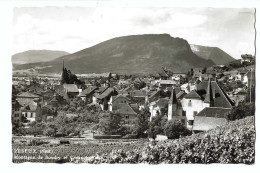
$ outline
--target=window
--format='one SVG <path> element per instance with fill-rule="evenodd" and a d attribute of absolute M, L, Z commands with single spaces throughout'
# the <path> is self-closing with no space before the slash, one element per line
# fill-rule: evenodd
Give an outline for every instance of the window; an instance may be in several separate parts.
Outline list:
<path fill-rule="evenodd" d="M 25 113 L 25 117 L 27 117 L 27 113 Z"/>
<path fill-rule="evenodd" d="M 193 116 L 196 116 L 197 115 L 197 111 L 194 111 L 193 114 Z"/>
<path fill-rule="evenodd" d="M 182 116 L 186 116 L 186 111 L 182 111 Z"/>
<path fill-rule="evenodd" d="M 129 115 L 124 116 L 127 118 L 125 119 L 129 119 Z"/>
<path fill-rule="evenodd" d="M 188 105 L 190 108 L 192 105 L 192 103 L 190 99 Z"/>
<path fill-rule="evenodd" d="M 188 125 L 193 125 L 194 121 L 195 120 L 189 120 L 188 123 Z"/>
<path fill-rule="evenodd" d="M 181 121 L 184 125 L 185 124 L 185 120 L 183 119 L 181 119 Z"/>

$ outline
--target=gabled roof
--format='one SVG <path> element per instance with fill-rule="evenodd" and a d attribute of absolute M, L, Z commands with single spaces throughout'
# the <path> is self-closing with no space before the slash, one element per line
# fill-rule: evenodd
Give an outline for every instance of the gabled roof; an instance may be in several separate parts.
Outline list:
<path fill-rule="evenodd" d="M 231 110 L 230 108 L 226 108 L 214 107 L 207 107 L 205 108 L 196 115 L 196 116 L 205 117 L 210 117 L 221 118 L 225 118 L 226 116 Z"/>
<path fill-rule="evenodd" d="M 26 98 L 38 98 L 41 96 L 28 92 L 24 92 L 16 96 L 21 98 L 23 97 Z"/>
<path fill-rule="evenodd" d="M 51 110 L 49 111 L 53 111 L 53 106 L 51 105 L 45 105 L 41 108 L 43 109 L 44 108 Z"/>
<path fill-rule="evenodd" d="M 116 96 L 112 96 L 112 104 L 116 99 L 120 98 L 124 98 L 129 101 L 130 101 L 130 99 L 120 94 Z"/>
<path fill-rule="evenodd" d="M 181 99 L 187 94 L 183 91 L 181 91 L 177 93 L 176 96 L 177 99 Z"/>
<path fill-rule="evenodd" d="M 189 99 L 201 99 L 201 96 L 196 92 L 198 91 L 193 90 L 185 96 L 184 97 L 184 98 Z"/>
<path fill-rule="evenodd" d="M 175 89 L 172 89 L 171 95 L 169 100 L 169 104 L 176 104 L 177 102 L 176 94 Z"/>
<path fill-rule="evenodd" d="M 66 90 L 68 91 L 66 92 L 79 92 L 78 88 L 76 84 L 63 84 L 63 86 L 65 89 Z"/>
<path fill-rule="evenodd" d="M 133 97 L 144 97 L 148 94 L 145 93 L 148 93 L 144 90 L 134 90 L 130 92 L 130 95 Z"/>
<path fill-rule="evenodd" d="M 234 104 L 231 100 L 223 90 L 218 84 L 216 81 L 211 81 L 210 83 L 212 91 L 213 101 L 212 105 L 215 107 L 229 108 L 233 108 L 232 107 Z M 203 101 L 206 97 L 208 85 L 208 81 L 203 81 L 197 85 L 197 92 L 201 97 Z M 185 98 L 187 96 L 186 94 Z"/>
<path fill-rule="evenodd" d="M 87 96 L 95 91 L 97 88 L 96 86 L 89 86 L 87 89 L 83 90 L 80 94 L 80 96 Z"/>
<path fill-rule="evenodd" d="M 155 100 L 155 105 L 159 107 L 160 108 L 164 108 L 168 105 L 169 101 L 169 98 L 162 98 L 158 99 L 156 102 Z"/>
<path fill-rule="evenodd" d="M 107 86 L 103 86 L 105 87 L 99 87 L 97 91 L 99 93 L 103 93 L 106 89 L 110 88 Z"/>
<path fill-rule="evenodd" d="M 204 103 L 211 103 L 213 100 L 212 92 L 211 85 L 211 80 L 209 80 L 208 83 L 206 95 L 204 101 Z"/>
<path fill-rule="evenodd" d="M 19 101 L 20 105 L 24 105 L 23 106 L 21 109 L 21 110 L 36 111 L 37 107 L 37 105 L 35 105 L 32 101 L 30 102 L 22 102 L 21 100 L 21 103 L 19 99 L 18 103 Z"/>
<path fill-rule="evenodd" d="M 158 91 L 154 91 L 148 99 L 149 99 L 149 103 L 150 102 L 154 101 L 159 98 L 161 94 L 160 95 L 160 90 L 156 90 Z"/>
<path fill-rule="evenodd" d="M 112 88 L 107 88 L 103 93 L 97 96 L 97 98 L 101 100 L 104 99 L 104 98 L 109 96 L 110 94 L 114 92 L 114 89 Z"/>
<path fill-rule="evenodd" d="M 115 110 L 120 114 L 137 114 L 134 110 L 130 105 L 126 103 L 127 104 L 121 104 L 117 106 L 119 107 Z"/>
<path fill-rule="evenodd" d="M 161 76 L 168 77 L 168 74 L 167 74 L 165 69 L 162 67 L 162 70 L 160 74 Z"/>

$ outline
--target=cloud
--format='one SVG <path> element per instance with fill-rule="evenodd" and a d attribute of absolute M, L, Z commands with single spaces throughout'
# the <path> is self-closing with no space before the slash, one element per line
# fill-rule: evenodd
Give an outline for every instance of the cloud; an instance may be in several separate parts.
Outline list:
<path fill-rule="evenodd" d="M 28 8 L 18 8 L 14 9 L 13 34 L 14 53 L 32 49 L 39 49 L 62 50 L 70 52 L 74 52 L 94 45 L 111 38 L 127 35 L 144 34 L 155 33 L 153 34 L 168 33 L 175 37 L 180 37 L 186 39 L 189 43 L 202 45 L 219 47 L 235 57 L 240 57 L 239 54 L 244 53 L 254 53 L 254 9 L 225 9 L 203 8 L 108 8 L 102 7 L 94 8 L 72 7 L 38 7 Z"/>

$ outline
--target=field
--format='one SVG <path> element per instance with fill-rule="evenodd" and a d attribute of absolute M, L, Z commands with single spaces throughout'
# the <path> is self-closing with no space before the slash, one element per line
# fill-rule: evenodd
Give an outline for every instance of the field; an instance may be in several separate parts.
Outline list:
<path fill-rule="evenodd" d="M 175 140 L 168 140 L 155 143 L 142 140 L 113 140 L 91 141 L 85 141 L 79 140 L 71 141 L 70 144 L 63 144 L 61 145 L 54 142 L 37 146 L 27 146 L 18 142 L 13 139 L 13 163 L 19 163 L 27 161 L 34 162 L 51 162 L 62 163 L 66 162 L 79 163 L 92 163 L 96 164 L 101 163 L 147 163 L 151 164 L 168 163 L 200 163 L 204 164 L 217 163 L 235 163 L 254 164 L 255 160 L 255 138 L 254 117 L 252 116 L 243 119 L 234 121 L 225 126 L 216 128 L 205 133 L 196 134 Z M 36 158 L 19 158 L 15 156 L 33 156 Z"/>
<path fill-rule="evenodd" d="M 82 158 L 98 155 L 111 153 L 114 150 L 133 150 L 144 145 L 148 140 L 96 140 L 76 139 L 72 140 L 64 139 L 49 139 L 51 138 L 43 139 L 35 139 L 36 142 L 32 142 L 33 138 L 22 139 L 22 137 L 13 139 L 13 163 L 32 162 L 57 163 L 74 162 L 83 162 Z M 64 144 L 60 144 L 59 140 L 60 141 L 65 141 Z M 43 144 L 37 144 L 40 140 Z M 69 141 L 69 144 L 66 144 L 66 141 Z"/>

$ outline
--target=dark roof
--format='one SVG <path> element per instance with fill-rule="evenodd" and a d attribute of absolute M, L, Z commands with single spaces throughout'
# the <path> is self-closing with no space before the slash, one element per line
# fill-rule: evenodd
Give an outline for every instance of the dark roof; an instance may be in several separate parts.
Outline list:
<path fill-rule="evenodd" d="M 27 102 L 29 101 L 24 102 L 20 100 L 18 100 L 19 104 L 24 106 L 20 109 L 23 110 L 36 111 L 37 107 L 37 106 L 33 101 Z"/>
<path fill-rule="evenodd" d="M 189 99 L 201 99 L 201 96 L 196 92 L 198 91 L 192 90 L 191 92 L 184 96 L 184 98 Z"/>
<path fill-rule="evenodd" d="M 116 99 L 120 98 L 124 98 L 129 101 L 132 101 L 127 97 L 124 96 L 120 94 L 116 96 L 111 96 L 113 97 L 112 101 L 113 103 Z"/>
<path fill-rule="evenodd" d="M 80 94 L 80 96 L 86 96 L 94 92 L 97 88 L 96 86 L 89 86 L 87 89 L 83 90 Z"/>
<path fill-rule="evenodd" d="M 184 91 L 180 91 L 180 92 L 176 94 L 176 98 L 178 99 L 182 99 L 186 94 Z"/>
<path fill-rule="evenodd" d="M 28 88 L 27 89 L 28 91 L 33 90 L 38 91 L 36 92 L 41 92 L 45 90 L 42 88 L 43 87 L 38 84 L 34 84 L 32 85 Z"/>
<path fill-rule="evenodd" d="M 226 116 L 231 110 L 230 108 L 226 108 L 214 107 L 207 107 L 205 108 L 195 116 L 208 117 L 223 118 L 227 117 Z"/>
<path fill-rule="evenodd" d="M 180 91 L 181 93 L 181 88 L 180 87 L 176 87 L 174 88 L 175 90 L 176 96 Z"/>
<path fill-rule="evenodd" d="M 232 107 L 234 104 L 231 100 L 223 90 L 218 84 L 216 81 L 212 81 L 210 82 L 211 90 L 211 94 L 213 98 L 211 107 L 233 108 Z M 202 81 L 201 83 L 197 84 L 197 92 L 201 97 L 203 101 L 206 97 L 208 91 L 207 90 L 209 84 L 208 81 Z M 186 94 L 185 98 L 187 96 Z"/>
<path fill-rule="evenodd" d="M 104 86 L 106 87 L 99 87 L 97 91 L 97 92 L 102 93 L 107 89 L 108 89 L 108 86 Z"/>
<path fill-rule="evenodd" d="M 41 96 L 28 92 L 24 92 L 16 96 L 22 98 L 24 97 L 25 98 L 38 98 Z"/>
<path fill-rule="evenodd" d="M 126 103 L 127 104 L 119 104 L 117 110 L 116 108 L 116 112 L 118 112 L 120 114 L 137 114 L 134 110 L 130 105 Z"/>
<path fill-rule="evenodd" d="M 53 111 L 53 106 L 51 105 L 45 105 L 41 108 L 43 109 L 46 108 L 52 111 Z"/>
<path fill-rule="evenodd" d="M 171 95 L 169 100 L 169 104 L 176 104 L 177 102 L 176 94 L 175 89 L 172 89 Z"/>
<path fill-rule="evenodd" d="M 107 88 L 103 93 L 97 96 L 97 98 L 101 100 L 104 99 L 104 98 L 109 96 L 110 94 L 114 92 L 114 89 L 112 88 Z"/>
<path fill-rule="evenodd" d="M 75 84 L 63 84 L 63 86 L 65 89 L 66 90 L 68 91 L 66 92 L 75 92 L 73 93 L 79 92 L 78 89 L 77 85 Z"/>
<path fill-rule="evenodd" d="M 167 106 L 169 102 L 169 98 L 161 98 L 159 99 L 155 102 L 158 107 L 161 108 L 165 108 Z"/>
<path fill-rule="evenodd" d="M 158 91 L 154 91 L 151 95 L 151 97 L 150 95 L 148 99 L 149 101 L 150 102 L 157 100 L 160 96 L 161 94 L 160 95 L 160 90 L 156 90 Z"/>

